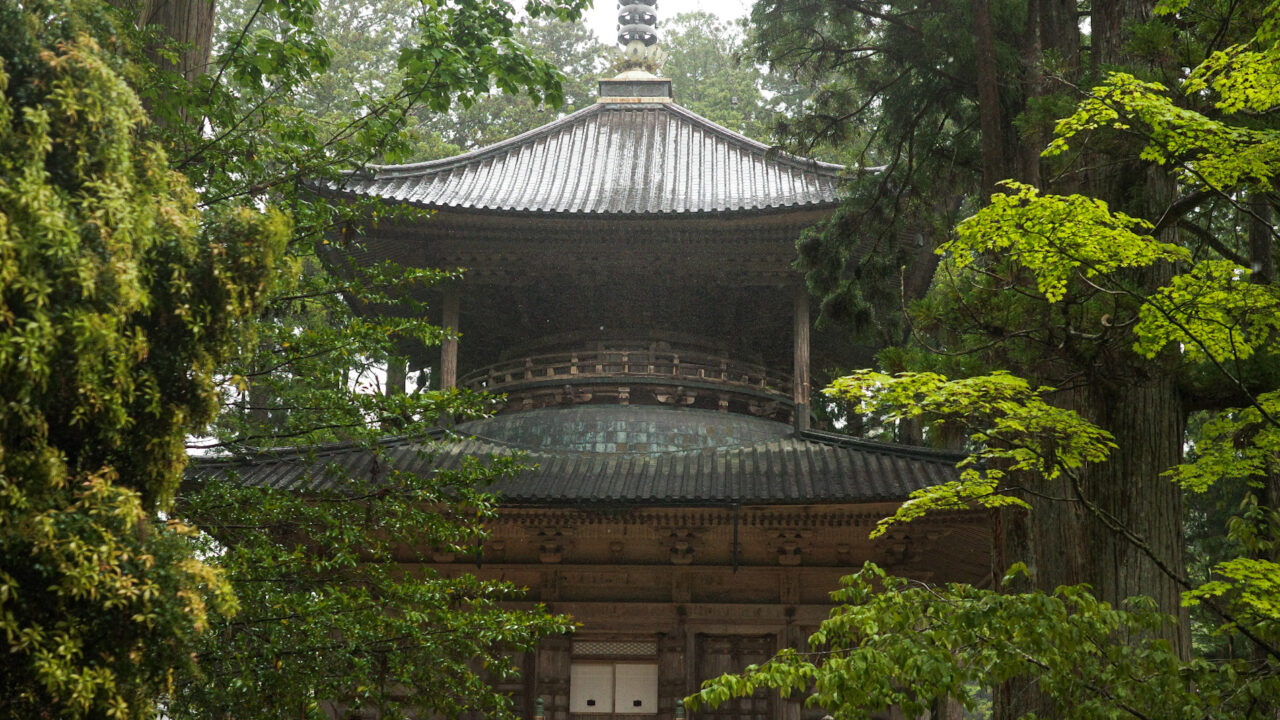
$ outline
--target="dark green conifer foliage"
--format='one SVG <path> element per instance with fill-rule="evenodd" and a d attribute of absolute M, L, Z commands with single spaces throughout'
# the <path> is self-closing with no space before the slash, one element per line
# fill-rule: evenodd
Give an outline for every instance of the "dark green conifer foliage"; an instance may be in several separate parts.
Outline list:
<path fill-rule="evenodd" d="M 1006 182 L 939 242 L 940 266 L 925 301 L 911 309 L 920 344 L 886 356 L 896 373 L 857 371 L 827 391 L 858 408 L 960 438 L 967 453 L 959 481 L 920 491 L 888 523 L 909 521 L 926 513 L 977 506 L 993 508 L 997 570 L 992 589 L 911 586 L 870 567 L 844 582 L 839 608 L 813 640 L 813 654 L 785 652 L 774 662 L 710 684 L 697 700 L 714 703 L 764 685 L 806 694 L 839 717 L 865 717 L 894 703 L 915 712 L 956 700 L 973 711 L 982 685 L 993 687 L 997 718 L 1272 718 L 1280 695 L 1280 481 L 1276 335 L 1280 294 L 1275 283 L 1275 180 L 1280 164 L 1275 117 L 1280 58 L 1276 3 L 1094 3 L 1092 9 L 1092 77 L 1043 144 L 1040 184 Z M 1198 537 L 1216 536 L 1215 559 L 1197 558 L 1192 574 L 1181 563 L 1180 503 L 1208 492 L 1235 508 L 1196 515 Z M 826 226 L 813 249 L 857 259 L 855 226 Z M 1198 409 L 1192 456 L 1182 459 L 1185 415 Z M 1184 615 L 1187 606 L 1196 608 L 1200 642 L 1191 647 Z"/>

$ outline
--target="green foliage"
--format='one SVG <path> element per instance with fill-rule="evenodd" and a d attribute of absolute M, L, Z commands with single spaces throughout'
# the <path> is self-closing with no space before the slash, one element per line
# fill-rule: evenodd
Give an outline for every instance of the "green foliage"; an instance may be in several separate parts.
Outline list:
<path fill-rule="evenodd" d="M 1196 441 L 1196 455 L 1193 461 L 1175 467 L 1170 471 L 1171 478 L 1190 491 L 1202 494 L 1217 482 L 1257 484 L 1280 471 L 1276 453 L 1280 450 L 1280 426 L 1276 421 L 1280 408 L 1280 392 L 1273 391 L 1256 396 L 1252 407 L 1224 409 L 1210 416 L 1204 424 Z"/>
<path fill-rule="evenodd" d="M 810 289 L 820 300 L 819 323 L 833 322 L 883 346 L 904 341 L 903 304 L 924 293 L 935 263 L 931 253 L 959 219 L 969 212 L 982 178 L 976 71 L 972 3 L 965 0 L 899 2 L 884 6 L 824 0 L 810 3 L 760 2 L 753 8 L 751 44 L 757 60 L 769 68 L 768 78 L 783 80 L 781 101 L 788 110 L 777 135 L 786 147 L 807 154 L 817 151 L 854 169 L 835 215 L 810 230 L 800 242 L 798 268 L 805 272 Z M 1024 101 L 1019 47 L 1026 37 L 1026 3 L 991 2 L 998 77 L 1009 138 L 1016 136 L 1013 124 Z M 1025 131 L 1039 130 L 1039 120 L 1024 116 Z"/>
<path fill-rule="evenodd" d="M 1190 271 L 1181 274 L 1151 296 L 1139 313 L 1135 349 L 1152 358 L 1170 344 L 1177 344 L 1190 360 L 1209 359 L 1216 362 L 1234 362 L 1252 357 L 1257 351 L 1269 351 L 1276 331 L 1280 329 L 1280 287 L 1250 283 L 1250 271 L 1229 261 L 1211 260 L 1196 264 Z"/>
<path fill-rule="evenodd" d="M 516 30 L 519 40 L 536 56 L 562 73 L 562 103 L 550 107 L 527 94 L 512 94 L 496 91 L 477 97 L 474 102 L 455 109 L 449 114 L 423 117 L 423 125 L 438 133 L 450 143 L 463 148 L 472 148 L 489 144 L 515 136 L 545 124 L 555 118 L 554 111 L 564 114 L 582 109 L 594 101 L 596 94 L 596 82 L 602 73 L 609 50 L 581 21 L 574 23 L 555 20 L 527 21 Z"/>
<path fill-rule="evenodd" d="M 493 515 L 493 499 L 475 490 L 476 480 L 514 472 L 510 458 L 429 477 L 393 472 L 374 481 L 339 476 L 332 490 L 299 493 L 239 486 L 234 477 L 205 483 L 180 501 L 180 512 L 204 528 L 203 544 L 236 589 L 241 609 L 232 621 L 218 624 L 192 646 L 201 671 L 176 683 L 165 707 L 170 718 L 206 717 L 212 708 L 234 716 L 296 716 L 303 707 L 307 717 L 323 717 L 326 709 L 340 708 L 343 713 L 375 710 L 384 715 L 430 712 L 453 718 L 463 711 L 484 712 L 488 717 L 515 718 L 508 697 L 493 692 L 487 683 L 515 674 L 514 653 L 531 651 L 539 637 L 572 630 L 570 621 L 541 612 L 507 610 L 501 605 L 519 594 L 509 583 L 477 580 L 469 575 L 446 579 L 424 566 L 435 552 L 471 554 L 482 539 L 481 521 Z M 381 446 L 368 448 L 379 464 L 390 465 Z M 439 446 L 424 446 L 423 454 L 434 452 Z"/>
<path fill-rule="evenodd" d="M 184 170 L 206 180 L 206 203 L 244 195 L 290 210 L 296 230 L 260 316 L 244 326 L 237 354 L 221 366 L 223 413 L 197 447 L 260 460 L 264 449 L 342 441 L 381 456 L 384 437 L 423 438 L 445 420 L 475 417 L 487 409 L 487 400 L 466 392 L 433 390 L 422 373 L 415 389 L 397 393 L 384 386 L 387 367 L 438 343 L 444 332 L 428 323 L 431 285 L 459 281 L 461 271 L 403 267 L 391 262 L 358 263 L 362 227 L 374 232 L 382 222 L 429 221 L 428 213 L 392 210 L 373 203 L 338 205 L 300 183 L 342 182 L 342 168 L 448 150 L 426 144 L 412 126 L 423 114 L 464 113 L 492 92 L 523 93 L 530 111 L 538 101 L 559 102 L 564 92 L 555 65 L 529 52 L 505 2 L 421 3 L 380 2 L 270 13 L 271 6 L 244 5 L 224 21 L 215 62 L 226 73 L 197 82 L 192 95 L 219 136 L 214 144 L 190 125 L 163 129 L 187 153 Z M 511 467 L 488 469 L 475 465 L 453 474 L 342 479 L 333 491 L 277 493 L 212 480 L 185 489 L 176 513 L 203 529 L 202 548 L 231 581 L 242 610 L 218 622 L 195 644 L 196 670 L 177 676 L 166 704 L 171 716 L 286 714 L 357 710 L 437 712 L 451 716 L 468 709 L 509 717 L 509 700 L 489 685 L 514 671 L 510 653 L 528 649 L 537 638 L 570 629 L 566 621 L 536 609 L 508 612 L 497 605 L 518 595 L 516 587 L 464 578 L 446 579 L 411 567 L 436 552 L 477 543 L 492 501 L 473 489 Z M 580 3 L 530 3 L 525 10 L 540 28 L 574 27 L 547 19 L 572 20 Z M 266 34 L 294 48 L 263 61 L 246 40 Z"/>
<path fill-rule="evenodd" d="M 1144 267 L 1161 260 L 1176 260 L 1189 258 L 1186 249 L 1134 232 L 1151 229 L 1150 223 L 1112 210 L 1102 200 L 1076 195 L 1066 197 L 1040 194 L 1034 187 L 1007 181 L 1002 185 L 1011 192 L 992 196 L 991 203 L 956 227 L 956 239 L 942 245 L 937 252 L 954 254 L 953 267 L 961 272 L 981 254 L 991 254 L 1016 262 L 1027 269 L 1034 278 L 1037 288 L 1050 303 L 1064 299 L 1068 283 L 1078 275 L 1086 280 L 1124 268 Z"/>
<path fill-rule="evenodd" d="M 1048 151 L 1069 170 L 1085 160 L 1099 187 L 1149 214 L 1146 220 L 1081 194 L 1054 195 L 1014 182 L 940 244 L 944 257 L 930 297 L 913 314 L 925 347 L 888 356 L 909 368 L 951 366 L 958 380 L 927 372 L 890 374 L 862 371 L 836 382 L 827 392 L 866 411 L 943 428 L 962 428 L 967 441 L 959 481 L 918 493 L 889 522 L 911 520 L 929 511 L 1018 505 L 1001 515 L 1015 531 L 1073 515 L 1092 523 L 1060 530 L 1093 543 L 1112 536 L 1182 590 L 1182 603 L 1195 610 L 1199 655 L 1185 656 L 1167 641 L 1176 620 L 1158 611 L 1151 597 L 1104 603 L 1087 584 L 1014 592 L 1042 575 L 1058 547 L 1011 568 L 1001 592 L 956 585 L 918 587 L 868 566 L 832 597 L 843 604 L 810 640 L 810 652 L 786 650 L 769 662 L 711 682 L 689 702 L 713 704 L 767 687 L 800 694 L 838 718 L 863 718 L 896 706 L 909 716 L 951 697 L 972 711 L 980 688 L 996 689 L 1010 705 L 996 704 L 1003 717 L 1135 718 L 1271 718 L 1280 694 L 1280 409 L 1274 346 L 1280 324 L 1273 264 L 1277 236 L 1272 185 L 1277 169 L 1272 89 L 1277 43 L 1273 5 L 1257 36 L 1196 63 L 1177 91 L 1130 73 L 1113 73 L 1092 89 L 1059 126 Z M 1212 409 L 1196 419 L 1193 455 L 1166 474 L 1192 495 L 1211 494 L 1223 510 L 1195 514 L 1200 538 L 1212 536 L 1214 556 L 1196 558 L 1196 574 L 1161 559 L 1152 537 L 1135 528 L 1146 505 L 1127 488 L 1097 485 L 1162 472 L 1155 445 L 1168 439 L 1122 426 L 1143 416 L 1095 399 L 1112 389 L 1147 384 L 1158 389 L 1170 378 L 1187 383 L 1179 400 Z M 848 262 L 857 252 L 828 243 L 812 251 L 816 266 L 833 258 L 846 266 L 816 268 L 823 281 L 849 282 Z M 1158 25 L 1144 25 L 1131 40 L 1152 51 L 1180 35 Z M 1060 391 L 990 369 L 1011 367 L 1034 377 L 1063 377 Z M 1154 203 L 1169 176 L 1182 180 L 1188 194 Z M 1134 568 L 1112 565 L 1098 568 L 1100 586 Z M 1174 3 L 1170 11 L 1210 13 L 1201 3 Z M 1154 433 L 1180 430 L 1180 416 L 1169 422 L 1152 424 Z M 1100 504 L 1107 497 L 1132 501 L 1115 513 Z M 1107 462 L 1120 464 L 1124 472 L 1096 473 Z M 1069 508 L 1047 514 L 1051 502 Z"/>
<path fill-rule="evenodd" d="M 443 110 L 499 87 L 555 101 L 562 91 L 555 68 L 524 51 L 506 2 L 416 3 L 380 37 L 393 37 L 397 71 L 372 74 L 332 45 L 315 2 L 266 2 L 223 16 L 209 72 L 186 78 L 170 66 L 185 47 L 168 36 L 191 28 L 137 26 L 137 4 L 88 0 L 25 0 L 0 6 L 0 55 L 4 94 L 0 110 L 0 606 L 6 652 L 0 655 L 0 716 L 149 717 L 163 695 L 168 712 L 258 714 L 251 690 L 274 689 L 276 708 L 333 702 L 391 707 L 393 679 L 421 680 L 414 706 L 456 711 L 463 704 L 502 713 L 505 704 L 465 662 L 488 657 L 499 676 L 509 667 L 503 653 L 567 625 L 540 612 L 509 613 L 494 605 L 512 589 L 465 580 L 409 579 L 390 558 L 390 538 L 448 543 L 473 536 L 487 501 L 464 488 L 489 476 L 478 468 L 452 478 L 396 478 L 395 501 L 283 497 L 221 485 L 184 490 L 182 505 L 169 506 L 186 464 L 185 438 L 201 434 L 221 409 L 214 443 L 241 451 L 298 440 L 369 439 L 392 428 L 415 434 L 447 415 L 482 411 L 479 397 L 425 391 L 395 397 L 358 392 L 354 377 L 414 343 L 434 342 L 441 334 L 420 320 L 424 287 L 457 272 L 347 267 L 333 248 L 357 243 L 341 229 L 385 214 L 373 208 L 335 206 L 308 190 L 305 181 L 341 180 L 340 170 L 421 149 L 407 127 L 417 106 Z M 261 650 L 264 634 L 311 656 L 282 673 Z M 580 2 L 527 3 L 528 16 L 573 18 Z M 234 525 L 291 520 L 296 536 L 240 532 Z M 377 690 L 320 676 L 328 671 L 364 680 L 381 661 Z M 353 81 L 327 76 L 337 57 L 366 73 Z M 260 419 L 243 400 L 257 388 L 275 405 Z M 405 315 L 376 322 L 352 308 L 398 307 Z M 307 620 L 304 626 L 270 622 L 280 603 Z M 346 17 L 378 18 L 361 6 Z M 192 519 L 218 534 L 198 533 Z"/>
<path fill-rule="evenodd" d="M 248 196 L 292 209 L 299 236 L 312 242 L 334 229 L 333 207 L 296 196 L 300 183 L 337 179 L 339 171 L 372 162 L 397 162 L 435 146 L 413 130 L 414 120 L 421 112 L 444 113 L 457 106 L 469 106 L 496 88 L 556 104 L 564 95 L 556 66 L 532 54 L 518 36 L 510 5 L 502 1 L 405 3 L 369 1 L 364 3 L 233 4 L 219 21 L 210 72 L 191 81 L 162 70 L 140 73 L 136 81 L 152 115 L 162 121 L 153 127 L 177 165 L 202 189 L 203 202 L 210 205 Z M 529 0 L 522 9 L 529 18 L 574 19 L 583 5 L 581 0 Z M 187 120 L 199 116 L 204 124 Z"/>
<path fill-rule="evenodd" d="M 975 505 L 992 508 L 1029 505 L 1001 484 L 1008 474 L 1030 473 L 1051 479 L 1080 469 L 1085 463 L 1105 461 L 1114 445 L 1110 434 L 1087 422 L 1073 412 L 1048 404 L 1043 398 L 1052 388 L 1031 388 L 1026 381 L 1003 372 L 952 381 L 936 373 L 903 373 L 893 376 L 870 371 L 860 371 L 836 380 L 824 393 L 856 403 L 856 413 L 884 411 L 887 419 L 914 418 L 932 425 L 956 425 L 968 431 L 969 455 L 957 466 L 961 468 L 960 480 L 918 490 L 890 517 L 880 521 L 872 536 L 883 534 L 891 524 L 915 519 L 936 510 L 962 510 Z"/>
<path fill-rule="evenodd" d="M 1220 579 L 1207 582 L 1187 593 L 1187 602 L 1192 605 L 1208 598 L 1231 596 L 1231 608 L 1237 624 L 1244 623 L 1267 637 L 1275 638 L 1280 627 L 1280 563 L 1264 559 L 1238 557 L 1215 565 L 1214 572 Z"/>
<path fill-rule="evenodd" d="M 1227 619 L 1215 628 L 1217 635 L 1229 639 L 1243 631 L 1274 648 L 1280 641 L 1280 565 L 1275 561 L 1280 547 L 1280 511 L 1274 504 L 1272 488 L 1280 473 L 1280 391 L 1257 394 L 1251 407 L 1226 409 L 1210 415 L 1197 436 L 1194 459 L 1172 469 L 1169 477 L 1191 492 L 1203 494 L 1232 488 L 1240 499 L 1228 521 L 1221 548 L 1206 580 L 1186 593 L 1184 602 L 1194 607 L 1206 604 L 1219 610 L 1219 615 Z"/>
<path fill-rule="evenodd" d="M 871 564 L 844 580 L 833 596 L 841 605 L 809 640 L 810 652 L 787 650 L 738 676 L 728 675 L 706 682 L 702 690 L 684 701 L 695 709 L 751 694 L 757 688 L 777 688 L 784 697 L 803 693 L 807 706 L 824 708 L 839 720 L 872 718 L 896 705 L 907 716 L 918 716 L 949 696 L 971 711 L 981 702 L 980 688 L 1005 683 L 1015 688 L 1034 687 L 1049 699 L 1052 716 L 1089 719 L 1148 718 L 1268 718 L 1274 710 L 1271 701 L 1280 690 L 1278 677 L 1252 673 L 1247 658 L 1225 663 L 1185 662 L 1154 632 L 1174 620 L 1138 600 L 1122 610 L 1096 600 L 1085 586 L 1062 586 L 1051 594 L 1002 592 L 957 585 L 930 587 L 895 578 Z"/>
<path fill-rule="evenodd" d="M 1194 69 L 1184 87 L 1188 94 L 1199 93 L 1211 88 L 1216 95 L 1214 106 L 1228 114 L 1247 112 L 1264 113 L 1280 104 L 1280 29 L 1280 3 L 1264 3 L 1256 33 L 1246 42 L 1232 45 L 1213 53 Z"/>
<path fill-rule="evenodd" d="M 1272 189 L 1273 169 L 1280 160 L 1280 132 L 1269 128 L 1257 129 L 1240 124 L 1230 124 L 1178 105 L 1163 84 L 1143 81 L 1126 73 L 1112 73 L 1104 83 L 1094 88 L 1072 115 L 1059 121 L 1054 139 L 1045 151 L 1047 157 L 1066 152 L 1072 140 L 1085 133 L 1094 133 L 1101 128 L 1137 135 L 1144 143 L 1139 158 L 1176 168 L 1178 178 L 1185 183 L 1215 189 L 1237 186 L 1247 186 L 1263 191 Z M 1251 66 L 1256 72 L 1275 74 L 1280 64 L 1280 58 L 1254 52 Z M 1270 99 L 1253 93 L 1247 101 L 1255 111 L 1266 112 L 1280 102 L 1280 95 Z M 1244 108 L 1245 101 L 1220 96 L 1216 106 L 1229 113 Z M 1214 76 L 1221 82 L 1226 77 L 1254 83 L 1257 78 L 1243 76 L 1243 68 Z M 1184 84 L 1184 92 L 1195 93 L 1205 89 L 1204 81 L 1198 76 Z"/>
<path fill-rule="evenodd" d="M 166 688 L 174 669 L 191 667 L 190 648 L 216 619 L 232 614 L 238 606 L 224 572 L 193 555 L 194 529 L 177 522 L 156 523 L 135 493 L 123 487 L 113 472 L 72 476 L 38 494 L 24 491 L 19 483 L 7 478 L 0 487 L 0 508 L 7 519 L 0 541 L 6 560 L 0 570 L 0 627 L 6 639 L 0 715 L 13 718 L 35 717 L 51 708 L 68 717 L 153 718 L 155 698 Z"/>
<path fill-rule="evenodd" d="M 169 169 L 164 152 L 138 138 L 144 116 L 139 100 L 92 38 L 46 22 L 43 3 L 0 7 L 0 370 L 0 617 L 6 648 L 0 661 L 0 712 L 6 717 L 33 717 L 48 711 L 71 717 L 147 717 L 172 668 L 189 666 L 188 646 L 215 618 L 235 608 L 223 574 L 199 559 L 183 523 L 158 521 L 155 510 L 167 508 L 186 463 L 184 436 L 203 427 L 218 409 L 214 371 L 233 346 L 237 323 L 260 308 L 289 227 L 281 215 L 229 207 L 201 218 L 186 180 Z"/>
<path fill-rule="evenodd" d="M 707 12 L 685 12 L 663 20 L 661 45 L 668 52 L 662 73 L 671 78 L 676 101 L 685 107 L 725 127 L 755 139 L 770 137 L 776 118 L 762 92 L 764 75 L 746 56 L 745 39 L 742 27 L 727 24 Z"/>
<path fill-rule="evenodd" d="M 319 258 L 299 249 L 289 255 L 277 279 L 278 292 L 269 299 L 265 317 L 248 329 L 239 353 L 221 366 L 227 380 L 222 392 L 223 410 L 209 429 L 211 437 L 189 443 L 192 448 L 242 453 L 273 446 L 306 445 L 338 441 L 373 442 L 391 428 L 403 435 L 420 435 L 434 428 L 443 416 L 474 417 L 487 410 L 487 400 L 458 390 L 444 393 L 420 385 L 409 393 L 392 394 L 382 383 L 387 362 L 404 362 L 400 349 L 437 345 L 443 332 L 426 321 L 427 307 L 415 294 L 443 279 L 456 279 L 459 273 L 407 268 L 386 262 L 359 268 L 322 243 Z M 354 310 L 377 307 L 378 314 Z"/>

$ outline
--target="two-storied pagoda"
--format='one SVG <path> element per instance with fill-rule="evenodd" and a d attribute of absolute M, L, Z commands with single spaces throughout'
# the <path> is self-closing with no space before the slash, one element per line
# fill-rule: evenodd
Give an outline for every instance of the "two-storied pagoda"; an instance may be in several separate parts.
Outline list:
<path fill-rule="evenodd" d="M 437 570 L 500 577 L 530 588 L 528 598 L 575 617 L 582 628 L 524 658 L 522 680 L 509 688 L 528 717 L 541 697 L 549 720 L 603 720 L 617 715 L 670 719 L 678 698 L 696 690 L 702 680 L 764 660 L 782 645 L 799 645 L 827 614 L 837 579 L 871 559 L 901 575 L 982 583 L 988 574 L 984 517 L 959 515 L 919 521 L 872 543 L 867 532 L 912 491 L 953 477 L 955 457 L 925 450 L 863 441 L 809 429 L 810 362 L 843 350 L 823 337 L 811 344 L 809 298 L 793 263 L 797 235 L 834 208 L 841 167 L 781 154 L 674 104 L 669 80 L 635 69 L 601 82 L 596 104 L 517 137 L 445 160 L 369 169 L 333 191 L 432 209 L 430 220 L 381 225 L 367 233 L 367 257 L 430 267 L 465 267 L 466 279 L 439 291 L 437 320 L 465 337 L 434 355 L 412 355 L 410 367 L 429 367 L 443 387 L 462 385 L 506 395 L 497 415 L 455 428 L 468 438 L 424 459 L 413 442 L 390 451 L 405 470 L 454 467 L 463 457 L 521 451 L 536 468 L 497 488 L 503 507 L 478 558 L 436 555 Z M 358 471 L 356 453 L 334 449 L 309 462 L 286 456 L 239 468 L 242 481 L 315 486 L 330 463 Z M 800 706 L 762 694 L 696 716 L 768 720 L 798 719 Z M 652 7 L 639 3 L 622 8 L 623 41 L 635 55 L 652 43 Z"/>

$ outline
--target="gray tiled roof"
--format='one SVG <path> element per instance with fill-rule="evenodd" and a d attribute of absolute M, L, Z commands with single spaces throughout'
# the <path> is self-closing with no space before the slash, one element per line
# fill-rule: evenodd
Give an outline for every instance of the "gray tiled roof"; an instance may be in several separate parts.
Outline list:
<path fill-rule="evenodd" d="M 686 213 L 746 211 L 835 205 L 839 166 L 772 152 L 768 146 L 733 132 L 672 103 L 622 103 L 602 102 L 519 136 L 451 158 L 409 165 L 375 166 L 330 185 L 329 190 L 437 208 L 581 214 Z"/>
<path fill-rule="evenodd" d="M 900 501 L 917 489 L 955 479 L 957 455 L 859 440 L 827 433 L 806 432 L 801 435 L 750 444 L 670 452 L 624 453 L 541 451 L 524 453 L 526 464 L 537 466 L 491 487 L 506 505 L 561 506 L 596 505 L 707 506 L 738 504 L 798 504 Z M 457 468 L 465 458 L 512 454 L 513 449 L 505 444 L 472 438 L 451 442 L 389 441 L 382 446 L 385 456 L 377 460 L 369 451 L 340 446 L 305 452 L 266 453 L 250 460 L 206 460 L 194 462 L 187 475 L 190 482 L 202 477 L 235 475 L 242 483 L 299 491 L 337 489 L 347 474 L 376 478 L 385 475 L 388 465 L 404 472 L 426 473 Z"/>

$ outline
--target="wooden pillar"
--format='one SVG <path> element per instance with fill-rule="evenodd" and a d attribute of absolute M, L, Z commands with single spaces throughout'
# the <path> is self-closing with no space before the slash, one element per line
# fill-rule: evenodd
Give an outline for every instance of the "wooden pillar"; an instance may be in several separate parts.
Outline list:
<path fill-rule="evenodd" d="M 456 338 L 446 337 L 441 341 L 440 388 L 445 389 L 456 387 L 458 363 L 458 344 Z M 456 333 L 459 325 L 459 303 L 456 287 L 445 287 L 442 308 L 442 328 L 450 333 Z"/>
<path fill-rule="evenodd" d="M 794 311 L 793 334 L 794 359 L 793 364 L 793 394 L 795 427 L 798 432 L 809 429 L 809 408 L 810 386 L 809 370 L 810 354 L 810 331 L 809 294 L 806 287 L 802 284 L 796 287 L 793 298 Z"/>
<path fill-rule="evenodd" d="M 384 395 L 388 397 L 404 395 L 407 376 L 407 366 L 408 362 L 406 358 L 392 354 L 388 356 L 384 389 Z M 381 427 L 386 430 L 395 431 L 403 428 L 408 420 L 406 416 L 390 415 L 382 420 Z"/>
<path fill-rule="evenodd" d="M 407 359 L 396 355 L 390 355 L 387 362 L 386 381 L 384 390 L 385 396 L 404 395 L 407 376 Z"/>

